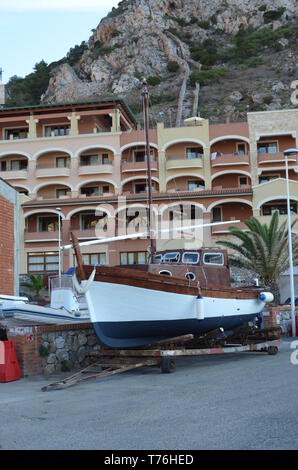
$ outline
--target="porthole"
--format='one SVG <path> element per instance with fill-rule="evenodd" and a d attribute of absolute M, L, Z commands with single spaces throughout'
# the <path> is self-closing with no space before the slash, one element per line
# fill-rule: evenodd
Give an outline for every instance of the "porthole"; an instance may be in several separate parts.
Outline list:
<path fill-rule="evenodd" d="M 185 278 L 188 280 L 194 281 L 196 279 L 196 275 L 192 272 L 188 272 L 185 274 Z"/>
<path fill-rule="evenodd" d="M 172 273 L 170 271 L 166 270 L 162 270 L 158 273 L 161 275 L 172 276 Z"/>

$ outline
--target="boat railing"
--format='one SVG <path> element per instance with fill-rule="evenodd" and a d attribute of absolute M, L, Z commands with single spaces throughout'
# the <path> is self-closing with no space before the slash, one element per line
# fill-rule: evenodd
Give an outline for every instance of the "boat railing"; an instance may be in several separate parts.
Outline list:
<path fill-rule="evenodd" d="M 51 290 L 58 289 L 68 289 L 73 290 L 73 285 L 72 276 L 67 275 L 63 275 L 60 277 L 56 276 L 51 278 L 49 283 L 51 288 Z"/>

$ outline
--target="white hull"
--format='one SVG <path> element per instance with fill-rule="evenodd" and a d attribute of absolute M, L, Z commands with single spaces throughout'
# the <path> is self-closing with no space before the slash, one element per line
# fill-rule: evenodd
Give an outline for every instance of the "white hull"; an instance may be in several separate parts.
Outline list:
<path fill-rule="evenodd" d="M 63 308 L 57 309 L 32 304 L 20 301 L 7 300 L 0 308 L 0 312 L 4 318 L 12 317 L 19 320 L 31 321 L 35 321 L 39 323 L 54 324 L 76 323 L 81 322 L 90 322 L 89 312 L 85 310 L 76 314 L 68 311 Z"/>
<path fill-rule="evenodd" d="M 232 328 L 251 320 L 263 310 L 265 303 L 257 298 L 243 299 L 204 297 L 203 301 L 199 301 L 204 309 L 198 308 L 198 301 L 197 296 L 172 293 L 119 284 L 94 281 L 86 293 L 86 298 L 91 320 L 100 339 L 109 346 L 122 347 L 148 343 L 149 340 L 160 339 L 174 335 L 190 333 L 202 333 L 219 327 Z M 82 281 L 82 285 L 86 285 L 86 281 Z"/>

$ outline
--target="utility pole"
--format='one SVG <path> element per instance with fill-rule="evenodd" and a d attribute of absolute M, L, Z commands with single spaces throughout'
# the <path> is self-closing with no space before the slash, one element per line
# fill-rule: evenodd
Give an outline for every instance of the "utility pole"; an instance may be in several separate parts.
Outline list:
<path fill-rule="evenodd" d="M 292 331 L 292 336 L 296 338 L 296 328 L 295 307 L 295 303 L 294 280 L 293 259 L 292 248 L 292 244 L 291 221 L 290 196 L 289 184 L 288 165 L 288 156 L 296 156 L 296 160 L 298 153 L 298 149 L 288 149 L 284 151 L 285 162 L 286 176 L 287 205 L 287 212 L 288 234 L 289 258 L 290 285 L 291 299 L 291 309 Z"/>

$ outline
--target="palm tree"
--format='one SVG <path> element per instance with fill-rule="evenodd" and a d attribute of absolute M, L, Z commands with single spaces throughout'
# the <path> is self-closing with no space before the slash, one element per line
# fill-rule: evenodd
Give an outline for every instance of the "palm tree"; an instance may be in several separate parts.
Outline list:
<path fill-rule="evenodd" d="M 34 276 L 36 275 L 30 274 L 29 275 L 30 282 L 23 282 L 22 281 L 21 286 L 28 288 L 34 292 L 37 299 L 40 297 L 40 293 L 43 288 L 43 277 L 40 275 Z"/>
<path fill-rule="evenodd" d="M 289 267 L 288 240 L 288 231 L 286 227 L 286 221 L 281 224 L 278 229 L 278 213 L 274 212 L 269 225 L 265 224 L 261 224 L 257 218 L 253 217 L 243 223 L 249 228 L 245 232 L 238 228 L 231 226 L 229 229 L 230 234 L 242 243 L 238 243 L 231 241 L 219 241 L 216 243 L 231 249 L 233 253 L 229 256 L 230 265 L 247 269 L 256 274 L 264 285 L 269 288 L 274 295 L 275 299 L 275 303 L 279 303 L 280 297 L 278 285 L 278 281 L 281 273 L 286 271 Z M 293 243 L 293 262 L 298 264 L 298 243 Z M 292 224 L 292 228 L 297 221 L 297 218 Z"/>

